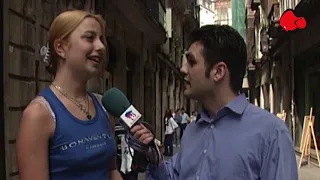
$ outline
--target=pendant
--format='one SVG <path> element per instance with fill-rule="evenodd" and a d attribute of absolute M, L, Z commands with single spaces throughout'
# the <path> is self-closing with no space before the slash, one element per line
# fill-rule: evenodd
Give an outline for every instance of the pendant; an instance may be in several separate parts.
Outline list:
<path fill-rule="evenodd" d="M 84 110 L 84 106 L 81 104 L 78 105 L 81 110 L 83 111 Z"/>
<path fill-rule="evenodd" d="M 92 117 L 90 114 L 87 114 L 87 117 L 90 121 Z"/>

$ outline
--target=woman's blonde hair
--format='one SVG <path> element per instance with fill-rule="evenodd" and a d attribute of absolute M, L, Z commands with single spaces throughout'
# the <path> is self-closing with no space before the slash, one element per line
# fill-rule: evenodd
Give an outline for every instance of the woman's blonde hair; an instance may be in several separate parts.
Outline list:
<path fill-rule="evenodd" d="M 69 10 L 58 15 L 53 21 L 50 27 L 48 34 L 48 44 L 50 51 L 50 58 L 49 62 L 47 66 L 47 69 L 50 73 L 55 74 L 57 70 L 58 62 L 59 57 L 54 48 L 54 42 L 59 39 L 62 40 L 66 39 L 83 21 L 86 18 L 90 17 L 96 19 L 101 26 L 103 40 L 102 40 L 105 46 L 107 46 L 106 42 L 105 33 L 105 22 L 101 16 L 99 15 L 93 14 L 89 12 L 80 10 Z"/>

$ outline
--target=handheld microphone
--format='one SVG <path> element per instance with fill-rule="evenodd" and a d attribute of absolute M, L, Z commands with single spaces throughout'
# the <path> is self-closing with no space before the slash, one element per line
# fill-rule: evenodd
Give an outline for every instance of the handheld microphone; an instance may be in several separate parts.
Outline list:
<path fill-rule="evenodd" d="M 130 104 L 129 100 L 127 98 L 119 89 L 115 88 L 112 88 L 107 91 L 104 94 L 102 98 L 102 103 L 105 108 L 109 114 L 110 113 L 113 116 L 122 118 L 120 120 L 123 125 L 124 125 L 129 129 L 141 118 L 141 114 L 136 110 L 134 106 Z"/>
<path fill-rule="evenodd" d="M 145 144 L 141 142 L 133 136 L 130 132 L 131 127 L 136 123 L 140 123 L 144 125 L 154 134 L 150 125 L 144 121 L 143 122 L 142 115 L 133 107 L 135 106 L 131 105 L 125 94 L 118 89 L 113 87 L 114 88 L 112 88 L 105 92 L 102 98 L 102 104 L 108 113 L 115 117 L 120 117 L 119 123 L 125 128 L 126 133 L 125 134 L 125 138 L 127 142 L 128 145 L 136 151 L 144 154 L 148 152 L 150 147 L 155 147 L 154 140 L 149 143 L 150 144 Z M 158 153 L 156 152 L 155 156 L 157 156 L 157 161 L 160 161 L 160 157 L 158 157 Z M 152 148 L 153 152 L 156 149 Z"/>

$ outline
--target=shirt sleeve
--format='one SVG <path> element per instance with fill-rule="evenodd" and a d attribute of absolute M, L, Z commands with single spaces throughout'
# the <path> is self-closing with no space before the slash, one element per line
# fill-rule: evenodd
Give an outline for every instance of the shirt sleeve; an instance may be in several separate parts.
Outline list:
<path fill-rule="evenodd" d="M 179 153 L 177 153 L 170 159 L 171 160 L 165 161 L 158 166 L 153 165 L 149 165 L 147 169 L 146 175 L 146 179 L 149 180 L 174 180 L 178 179 L 179 173 L 179 172 L 177 169 L 178 166 L 177 166 L 179 155 Z"/>
<path fill-rule="evenodd" d="M 173 129 L 173 132 L 178 126 L 178 125 L 174 120 L 173 118 L 170 118 L 170 123 Z"/>
<path fill-rule="evenodd" d="M 263 161 L 260 174 L 261 180 L 282 180 L 287 179 L 294 180 L 298 180 L 298 173 L 297 166 L 296 157 L 291 137 L 287 128 L 284 123 L 280 125 L 284 127 L 279 129 L 280 128 L 275 127 L 265 147 L 266 151 L 265 150 L 263 156 Z"/>

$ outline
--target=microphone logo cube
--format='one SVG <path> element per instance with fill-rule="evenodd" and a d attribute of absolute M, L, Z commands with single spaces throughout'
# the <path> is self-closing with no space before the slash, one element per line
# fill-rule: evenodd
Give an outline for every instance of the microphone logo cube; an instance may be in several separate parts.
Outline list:
<path fill-rule="evenodd" d="M 126 123 L 129 128 L 130 128 L 141 118 L 141 114 L 137 111 L 133 105 L 132 105 L 120 116 L 122 120 Z"/>

